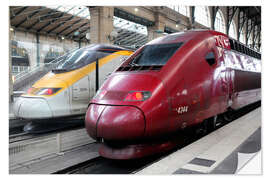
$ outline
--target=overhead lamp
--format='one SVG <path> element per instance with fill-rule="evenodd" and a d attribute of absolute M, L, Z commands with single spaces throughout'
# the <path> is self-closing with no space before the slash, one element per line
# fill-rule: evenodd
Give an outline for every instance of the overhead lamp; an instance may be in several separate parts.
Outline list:
<path fill-rule="evenodd" d="M 10 31 L 14 31 L 14 30 L 11 26 Z"/>
<path fill-rule="evenodd" d="M 138 8 L 135 8 L 134 11 L 137 12 L 138 12 Z"/>
<path fill-rule="evenodd" d="M 86 39 L 90 40 L 91 38 L 89 31 L 88 33 L 86 33 L 85 37 L 86 35 Z"/>
<path fill-rule="evenodd" d="M 163 33 L 165 31 L 159 30 L 155 30 L 156 33 Z"/>
<path fill-rule="evenodd" d="M 118 35 L 118 31 L 115 29 L 108 35 L 108 39 L 111 41 L 115 40 L 116 39 Z"/>
<path fill-rule="evenodd" d="M 63 35 L 61 38 L 63 41 L 65 39 Z"/>
<path fill-rule="evenodd" d="M 176 28 L 178 28 L 181 23 L 180 19 L 179 21 L 178 19 L 176 22 Z"/>

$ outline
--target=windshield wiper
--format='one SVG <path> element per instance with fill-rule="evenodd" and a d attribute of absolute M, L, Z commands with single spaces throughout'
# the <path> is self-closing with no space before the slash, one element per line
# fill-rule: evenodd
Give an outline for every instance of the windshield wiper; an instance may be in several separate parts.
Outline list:
<path fill-rule="evenodd" d="M 144 54 L 142 53 L 138 54 L 140 55 L 135 56 L 131 62 L 129 64 L 132 66 L 141 66 L 138 64 L 134 62 L 137 62 L 139 58 Z"/>
<path fill-rule="evenodd" d="M 52 69 L 52 72 L 55 73 L 68 72 L 70 70 L 64 69 Z"/>
<path fill-rule="evenodd" d="M 134 66 L 139 66 L 139 65 L 135 63 L 133 61 L 129 63 L 129 65 Z"/>

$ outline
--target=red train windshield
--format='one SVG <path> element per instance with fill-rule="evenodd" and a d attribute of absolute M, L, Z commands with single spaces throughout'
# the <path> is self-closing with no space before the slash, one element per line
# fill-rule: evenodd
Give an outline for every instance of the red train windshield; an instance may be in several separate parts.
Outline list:
<path fill-rule="evenodd" d="M 159 44 L 147 45 L 134 57 L 133 58 L 130 63 L 131 65 L 144 66 L 164 65 L 165 65 L 170 58 L 183 44 L 183 42 L 179 42 L 181 43 L 162 44 Z"/>

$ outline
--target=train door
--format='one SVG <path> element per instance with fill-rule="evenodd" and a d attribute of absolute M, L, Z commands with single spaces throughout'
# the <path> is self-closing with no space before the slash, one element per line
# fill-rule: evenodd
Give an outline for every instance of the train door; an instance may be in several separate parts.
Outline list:
<path fill-rule="evenodd" d="M 232 69 L 227 69 L 226 72 L 226 78 L 228 89 L 228 102 L 227 100 L 228 104 L 228 107 L 232 105 L 232 101 L 233 89 L 233 85 L 232 81 L 233 83 L 232 74 Z"/>
<path fill-rule="evenodd" d="M 84 77 L 75 83 L 71 86 L 71 111 L 72 115 L 78 114 L 82 114 L 86 112 L 87 106 L 90 100 L 89 80 L 89 76 L 84 76 Z"/>
<path fill-rule="evenodd" d="M 116 55 L 111 55 L 110 57 L 105 57 L 105 59 L 101 58 L 99 60 L 99 88 L 101 87 L 104 82 L 112 72 L 120 66 L 120 64 L 129 56 L 120 55 L 114 54 Z M 90 99 L 92 99 L 96 93 L 96 71 L 93 71 L 95 72 L 91 72 L 88 76 L 89 76 L 89 95 Z M 106 55 L 108 56 L 108 54 Z"/>
<path fill-rule="evenodd" d="M 220 75 L 220 81 L 221 97 L 222 99 L 220 100 L 221 108 L 220 106 L 221 110 L 220 108 L 221 112 L 226 106 L 227 109 L 229 98 L 229 74 L 224 64 L 224 61 L 221 61 L 221 65 L 220 70 L 221 68 Z"/>
<path fill-rule="evenodd" d="M 232 105 L 233 101 L 233 93 L 234 89 L 233 84 L 233 74 L 234 72 L 232 68 L 233 67 L 231 61 L 234 57 L 232 52 L 228 51 L 224 51 L 224 61 L 226 69 L 225 79 L 227 88 L 227 107 L 230 107 Z"/>
<path fill-rule="evenodd" d="M 189 87 L 185 80 L 184 76 L 183 78 L 175 78 L 175 86 L 170 93 L 169 98 L 171 106 L 171 116 L 172 122 L 170 123 L 171 127 L 169 128 L 174 129 L 185 128 L 188 124 L 188 119 L 190 119 L 186 116 L 190 113 L 189 100 L 188 96 L 189 96 Z"/>
<path fill-rule="evenodd" d="M 123 60 L 123 58 L 126 56 L 115 54 L 113 55 L 111 55 L 111 60 L 107 62 L 104 65 L 101 61 L 102 66 L 99 66 L 99 85 L 101 86 L 111 73 L 119 67 Z"/>

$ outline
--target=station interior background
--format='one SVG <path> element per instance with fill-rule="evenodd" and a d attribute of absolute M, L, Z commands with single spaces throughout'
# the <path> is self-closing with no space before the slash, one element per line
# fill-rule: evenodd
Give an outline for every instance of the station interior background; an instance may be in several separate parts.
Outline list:
<path fill-rule="evenodd" d="M 196 28 L 211 29 L 222 32 L 258 51 L 261 49 L 261 30 L 260 19 L 261 7 L 213 6 L 190 6 L 173 5 L 169 6 L 104 7 L 68 6 L 10 6 L 10 33 L 11 55 L 12 61 L 11 66 L 12 80 L 14 84 L 25 72 L 32 71 L 48 63 L 53 63 L 54 59 L 74 49 L 82 47 L 92 43 L 108 43 L 136 49 L 154 38 L 175 32 Z M 104 21 L 98 25 L 98 20 Z M 100 16 L 108 16 L 105 18 Z"/>

